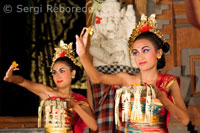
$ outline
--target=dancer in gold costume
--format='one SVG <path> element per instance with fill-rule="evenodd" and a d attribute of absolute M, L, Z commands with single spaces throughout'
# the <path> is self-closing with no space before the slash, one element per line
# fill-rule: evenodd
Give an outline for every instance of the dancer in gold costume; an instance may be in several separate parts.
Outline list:
<path fill-rule="evenodd" d="M 96 121 L 90 108 L 86 98 L 83 96 L 79 94 L 73 92 L 71 88 L 71 84 L 75 83 L 77 81 L 81 78 L 83 73 L 81 67 L 81 65 L 78 59 L 79 58 L 75 58 L 75 54 L 72 48 L 72 43 L 68 44 L 66 44 L 62 41 L 61 41 L 60 45 L 61 46 L 55 49 L 56 51 L 53 58 L 52 69 L 52 73 L 53 79 L 56 85 L 56 87 L 51 87 L 41 84 L 32 82 L 32 81 L 23 78 L 22 76 L 18 75 L 13 75 L 13 71 L 18 70 L 20 69 L 16 67 L 19 65 L 15 62 L 11 65 L 6 74 L 4 78 L 5 81 L 13 83 L 28 89 L 30 91 L 34 93 L 39 96 L 43 100 L 55 100 L 57 99 L 66 101 L 64 106 L 67 107 L 65 111 L 66 111 L 65 114 L 66 112 L 65 118 L 60 121 L 57 121 L 58 117 L 54 117 L 50 121 L 46 121 L 46 123 L 52 123 L 49 125 L 45 125 L 47 129 L 51 128 L 51 124 L 56 120 L 59 126 L 59 122 L 61 122 L 65 124 L 58 128 L 58 130 L 53 130 L 57 132 L 58 132 L 59 128 L 66 128 L 65 132 L 75 132 L 80 133 L 84 131 L 87 126 L 91 129 L 95 131 L 97 127 Z M 53 114 L 55 114 L 59 113 L 59 109 L 53 109 L 48 112 L 50 113 L 55 110 L 57 110 L 58 111 Z M 61 129 L 60 132 L 62 132 Z"/>
<path fill-rule="evenodd" d="M 93 84 L 104 84 L 113 85 L 113 89 L 115 85 L 126 86 L 131 86 L 136 83 L 137 84 L 147 85 L 152 87 L 155 93 L 156 97 L 154 101 L 155 108 L 151 108 L 152 105 L 149 106 L 150 108 L 149 112 L 153 112 L 152 121 L 149 123 L 145 121 L 142 116 L 145 116 L 146 109 L 145 102 L 148 95 L 144 95 L 140 92 L 136 93 L 140 96 L 138 101 L 137 108 L 133 108 L 133 105 L 131 109 L 142 113 L 140 119 L 130 119 L 130 121 L 116 125 L 114 130 L 118 131 L 129 132 L 168 132 L 169 113 L 173 115 L 178 121 L 184 125 L 187 125 L 189 122 L 189 116 L 187 110 L 180 92 L 179 82 L 179 78 L 172 75 L 159 73 L 161 72 L 157 71 L 165 66 L 165 55 L 169 50 L 169 45 L 165 39 L 160 31 L 156 28 L 156 24 L 155 15 L 151 15 L 148 19 L 145 15 L 142 15 L 140 22 L 136 26 L 136 27 L 133 31 L 129 40 L 129 47 L 130 51 L 134 56 L 135 61 L 139 69 L 140 69 L 140 73 L 135 75 L 131 75 L 127 73 L 107 74 L 103 74 L 98 72 L 91 62 L 87 54 L 87 43 L 88 35 L 89 31 L 85 31 L 85 29 L 81 32 L 80 37 L 76 34 L 76 50 L 85 69 L 89 77 Z M 129 102 L 135 102 L 135 100 L 131 101 Z"/>

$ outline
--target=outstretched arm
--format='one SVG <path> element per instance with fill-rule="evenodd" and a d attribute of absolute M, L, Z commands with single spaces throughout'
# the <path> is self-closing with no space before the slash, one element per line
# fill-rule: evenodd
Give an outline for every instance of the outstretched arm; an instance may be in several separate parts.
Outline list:
<path fill-rule="evenodd" d="M 98 84 L 99 83 L 113 85 L 117 84 L 122 85 L 128 85 L 131 83 L 127 83 L 127 82 L 124 78 L 125 76 L 130 77 L 130 75 L 126 73 L 110 74 L 105 74 L 99 73 L 95 67 L 93 65 L 89 58 L 87 48 L 87 44 L 89 32 L 91 28 L 89 28 L 86 32 L 86 30 L 84 27 L 81 33 L 79 38 L 78 34 L 77 36 L 76 34 L 76 51 L 79 56 L 82 63 L 90 79 L 94 84 Z M 132 79 L 134 79 L 133 77 L 132 75 Z M 136 80 L 135 82 L 137 82 Z"/>
<path fill-rule="evenodd" d="M 25 79 L 21 76 L 19 75 L 13 75 L 13 71 L 18 70 L 20 69 L 18 68 L 17 68 L 12 64 L 7 71 L 5 77 L 4 76 L 4 81 L 10 82 L 18 85 L 28 89 L 30 91 L 41 97 L 43 99 L 49 98 L 48 97 L 48 92 L 50 92 L 51 88 L 42 84 L 32 82 L 32 81 Z"/>
<path fill-rule="evenodd" d="M 180 121 L 183 125 L 187 125 L 188 124 L 190 119 L 189 118 L 188 112 L 182 97 L 181 95 L 179 86 L 177 80 L 170 86 L 170 90 L 169 90 L 172 97 L 173 97 L 174 103 L 171 102 L 164 93 L 163 93 L 157 88 L 155 88 L 155 91 L 157 96 L 164 106 L 174 117 L 175 118 Z"/>

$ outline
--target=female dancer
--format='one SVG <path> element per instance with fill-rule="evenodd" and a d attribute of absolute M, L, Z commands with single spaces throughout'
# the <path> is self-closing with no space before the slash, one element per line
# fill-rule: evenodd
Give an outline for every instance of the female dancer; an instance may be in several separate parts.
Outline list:
<path fill-rule="evenodd" d="M 79 63 L 76 60 L 73 55 L 74 55 L 74 51 L 66 46 L 67 47 L 59 47 L 54 55 L 52 66 L 52 73 L 53 79 L 56 85 L 56 87 L 50 87 L 42 84 L 36 83 L 33 82 L 23 78 L 22 76 L 17 75 L 13 75 L 13 71 L 18 70 L 20 69 L 13 64 L 11 65 L 6 74 L 4 78 L 5 81 L 13 83 L 21 86 L 28 89 L 29 90 L 39 96 L 42 100 L 48 99 L 52 97 L 60 97 L 65 99 L 68 101 L 67 104 L 68 110 L 66 111 L 71 113 L 69 114 L 74 114 L 67 117 L 68 126 L 70 123 L 70 129 L 67 129 L 68 132 L 73 132 L 81 133 L 86 127 L 87 126 L 94 131 L 97 130 L 97 126 L 96 121 L 90 108 L 86 98 L 83 96 L 79 94 L 72 92 L 71 85 L 80 79 L 81 79 L 83 73 Z"/>
<path fill-rule="evenodd" d="M 87 55 L 87 40 L 88 34 L 90 29 L 86 31 L 83 29 L 80 36 L 76 35 L 76 50 L 87 73 L 90 79 L 95 85 L 100 83 L 104 84 L 115 85 L 128 86 L 133 84 L 133 82 L 140 83 L 148 84 L 153 86 L 156 94 L 156 102 L 157 110 L 153 110 L 153 126 L 150 124 L 143 121 L 132 121 L 128 123 L 125 127 L 126 131 L 135 132 L 168 132 L 168 123 L 169 117 L 168 112 L 171 114 L 184 125 L 187 125 L 189 122 L 189 118 L 186 107 L 183 100 L 181 96 L 179 84 L 179 79 L 172 75 L 162 74 L 157 71 L 165 66 L 165 62 L 164 53 L 169 52 L 169 46 L 162 34 L 156 29 L 156 25 L 155 16 L 152 16 L 147 19 L 147 17 L 143 15 L 141 18 L 141 20 L 133 31 L 129 41 L 129 45 L 130 51 L 134 56 L 135 61 L 141 72 L 135 75 L 130 75 L 126 73 L 108 74 L 103 74 L 98 72 L 92 64 L 90 60 Z M 124 131 L 123 128 L 115 127 L 119 130 Z M 145 106 L 141 107 L 145 110 Z"/>

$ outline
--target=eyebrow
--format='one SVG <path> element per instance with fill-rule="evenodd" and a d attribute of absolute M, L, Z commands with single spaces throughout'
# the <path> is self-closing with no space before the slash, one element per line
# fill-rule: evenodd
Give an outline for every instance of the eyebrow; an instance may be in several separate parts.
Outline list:
<path fill-rule="evenodd" d="M 142 49 L 146 48 L 150 48 L 151 49 L 149 46 L 145 46 L 143 47 L 142 48 Z M 134 49 L 132 50 L 136 50 L 138 49 Z"/>
<path fill-rule="evenodd" d="M 151 48 L 149 46 L 146 46 L 142 47 L 142 49 L 147 48 Z"/>
<path fill-rule="evenodd" d="M 68 69 L 66 68 L 60 68 L 58 69 L 53 69 L 53 71 L 57 71 L 63 69 Z"/>

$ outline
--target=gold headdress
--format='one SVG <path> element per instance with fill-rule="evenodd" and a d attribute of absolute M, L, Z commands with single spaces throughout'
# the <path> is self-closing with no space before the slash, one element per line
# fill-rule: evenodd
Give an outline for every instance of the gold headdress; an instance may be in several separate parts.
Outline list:
<path fill-rule="evenodd" d="M 141 19 L 139 23 L 137 24 L 135 29 L 133 29 L 133 31 L 129 40 L 129 47 L 131 52 L 132 48 L 131 42 L 134 42 L 137 36 L 139 36 L 141 33 L 146 32 L 148 31 L 153 33 L 164 42 L 166 42 L 166 40 L 163 35 L 160 31 L 156 29 L 157 25 L 157 23 L 155 19 L 155 14 L 152 14 L 148 19 L 143 13 L 141 16 Z"/>
<path fill-rule="evenodd" d="M 75 53 L 72 46 L 73 43 L 72 42 L 68 44 L 64 43 L 64 42 L 62 39 L 59 43 L 59 47 L 55 48 L 55 51 L 54 56 L 52 61 L 51 70 L 52 72 L 52 68 L 56 60 L 61 57 L 67 57 L 72 60 L 75 65 L 80 67 L 83 65 L 81 65 L 79 57 L 75 57 Z"/>

